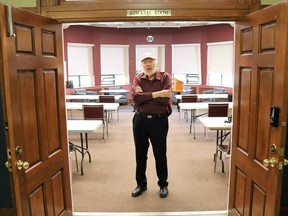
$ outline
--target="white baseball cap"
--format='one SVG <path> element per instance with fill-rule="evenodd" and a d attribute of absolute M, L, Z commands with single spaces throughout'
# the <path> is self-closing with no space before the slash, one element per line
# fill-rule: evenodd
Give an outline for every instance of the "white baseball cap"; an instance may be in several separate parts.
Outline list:
<path fill-rule="evenodd" d="M 156 60 L 156 58 L 154 54 L 152 53 L 144 53 L 141 58 L 141 62 L 144 60 L 149 58 L 150 59 Z"/>

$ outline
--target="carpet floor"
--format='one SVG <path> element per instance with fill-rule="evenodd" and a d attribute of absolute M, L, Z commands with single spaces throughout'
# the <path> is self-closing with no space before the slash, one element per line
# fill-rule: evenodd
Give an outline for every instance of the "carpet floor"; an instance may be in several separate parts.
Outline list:
<path fill-rule="evenodd" d="M 152 148 L 149 148 L 147 168 L 148 190 L 139 197 L 135 198 L 131 197 L 132 190 L 136 187 L 135 174 L 135 162 L 134 145 L 132 131 L 132 120 L 134 113 L 131 105 L 119 107 L 119 122 L 115 121 L 115 117 L 109 121 L 109 135 L 105 142 L 101 139 L 102 129 L 93 134 L 89 134 L 89 150 L 93 161 L 89 163 L 87 154 L 84 159 L 84 175 L 80 176 L 80 171 L 77 172 L 75 162 L 75 155 L 71 153 L 71 170 L 73 202 L 73 207 L 75 212 L 172 212 L 195 211 L 202 211 L 227 210 L 227 198 L 228 190 L 226 174 L 221 172 L 221 164 L 219 161 L 216 173 L 213 172 L 214 166 L 213 155 L 215 151 L 215 144 L 216 134 L 210 130 L 208 134 L 208 139 L 204 134 L 204 127 L 200 123 L 196 121 L 196 139 L 193 139 L 193 135 L 189 132 L 189 123 L 184 119 L 181 113 L 181 119 L 175 105 L 173 108 L 173 112 L 169 119 L 168 150 L 167 155 L 168 159 L 169 179 L 169 196 L 164 199 L 159 197 L 159 191 Z M 69 140 L 75 143 L 79 143 L 79 135 L 69 134 Z M 81 114 L 73 113 L 74 118 L 81 118 Z M 78 161 L 80 162 L 80 156 L 78 153 Z"/>

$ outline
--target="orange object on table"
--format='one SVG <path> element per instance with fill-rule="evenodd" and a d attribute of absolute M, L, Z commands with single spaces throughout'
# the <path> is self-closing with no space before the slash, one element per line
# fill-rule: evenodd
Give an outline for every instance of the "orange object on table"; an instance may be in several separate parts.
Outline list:
<path fill-rule="evenodd" d="M 172 91 L 175 92 L 183 92 L 183 82 L 175 78 L 173 78 L 173 84 Z"/>

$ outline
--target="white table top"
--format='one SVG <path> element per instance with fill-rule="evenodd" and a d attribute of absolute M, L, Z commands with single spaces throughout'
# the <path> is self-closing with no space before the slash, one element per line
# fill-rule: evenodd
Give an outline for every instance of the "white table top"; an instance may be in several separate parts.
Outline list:
<path fill-rule="evenodd" d="M 214 98 L 212 99 L 219 98 L 228 98 L 228 94 L 185 94 L 187 95 L 175 95 L 175 96 L 176 99 L 180 99 L 181 101 L 182 97 L 183 96 L 190 96 L 197 95 L 198 99 L 207 99 Z"/>
<path fill-rule="evenodd" d="M 96 132 L 98 129 L 98 128 L 102 126 L 102 124 L 103 124 L 101 120 L 67 120 L 67 129 L 69 132 L 82 133 Z"/>
<path fill-rule="evenodd" d="M 226 122 L 224 121 L 229 119 L 226 117 L 198 117 L 199 121 L 207 128 L 211 130 L 230 130 L 232 126 L 232 123 L 224 123 Z"/>
<path fill-rule="evenodd" d="M 117 111 L 119 107 L 119 103 L 99 103 L 85 102 L 81 103 L 83 102 L 66 102 L 66 109 L 69 110 L 73 110 L 78 109 L 76 110 L 81 110 L 83 109 L 83 105 L 103 105 L 104 110 L 109 111 Z"/>
<path fill-rule="evenodd" d="M 233 102 L 208 102 L 210 103 L 204 102 L 194 102 L 192 103 L 180 103 L 178 104 L 181 110 L 194 110 L 199 109 L 208 110 L 208 104 L 211 103 L 215 104 L 220 103 L 218 104 L 228 103 L 229 105 L 229 109 L 232 109 L 233 105 Z"/>
<path fill-rule="evenodd" d="M 99 96 L 101 95 L 66 95 L 66 100 L 76 99 L 85 100 L 99 100 Z M 114 96 L 115 100 L 117 100 L 121 98 L 121 95 L 112 95 L 110 96 Z"/>
<path fill-rule="evenodd" d="M 109 89 L 111 90 L 107 89 L 103 89 L 105 90 L 101 90 L 100 93 L 127 93 L 130 91 L 123 89 Z"/>

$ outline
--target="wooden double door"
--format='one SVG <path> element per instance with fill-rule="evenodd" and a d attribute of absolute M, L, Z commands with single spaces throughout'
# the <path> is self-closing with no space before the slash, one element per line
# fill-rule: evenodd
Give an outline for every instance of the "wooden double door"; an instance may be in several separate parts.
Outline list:
<path fill-rule="evenodd" d="M 62 47 L 62 26 L 52 19 L 45 18 L 29 12 L 0 5 L 1 58 L 0 77 L 4 130 L 7 152 L 7 163 L 11 185 L 13 208 L 0 208 L 0 215 L 34 216 L 39 215 L 72 215 L 71 186 L 70 186 L 65 108 L 64 81 Z M 283 175 L 285 168 L 285 149 L 287 144 L 288 58 L 287 54 L 288 50 L 287 14 L 288 2 L 284 1 L 244 17 L 236 23 L 235 32 L 235 70 L 232 143 L 231 172 L 229 198 L 229 215 L 280 215 L 280 209 L 285 210 L 287 203 L 280 203 L 282 189 L 286 187 Z M 277 119 L 279 125 L 273 125 Z M 286 195 L 282 192 L 282 201 Z"/>

